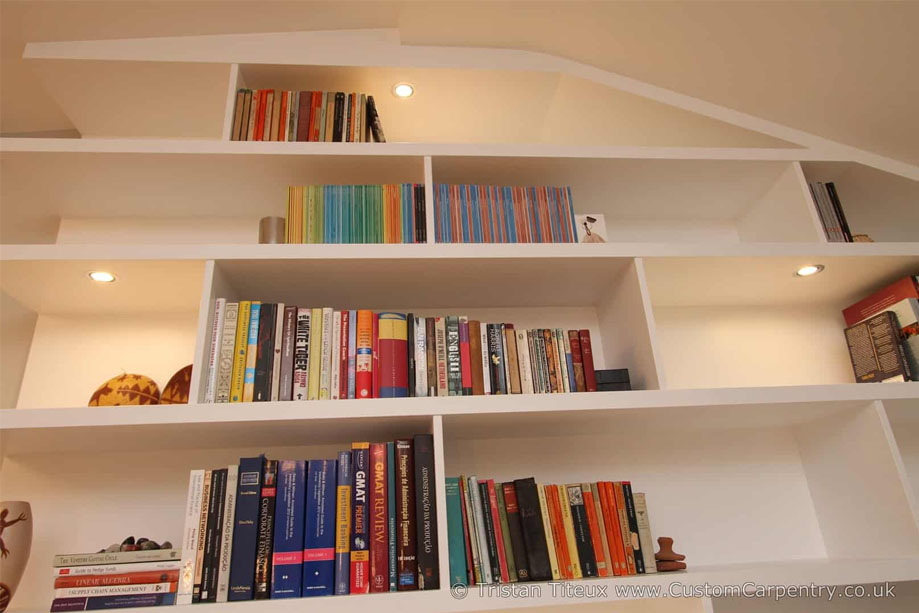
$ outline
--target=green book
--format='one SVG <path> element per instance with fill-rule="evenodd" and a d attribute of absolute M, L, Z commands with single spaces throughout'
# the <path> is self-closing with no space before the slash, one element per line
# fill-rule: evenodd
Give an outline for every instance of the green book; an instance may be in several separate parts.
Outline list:
<path fill-rule="evenodd" d="M 517 572 L 510 535 L 504 495 L 502 483 L 495 483 L 495 491 L 500 523 L 502 531 L 502 539 L 504 544 L 506 561 L 510 582 L 518 582 L 518 577 Z"/>
<path fill-rule="evenodd" d="M 315 186 L 315 191 L 314 210 L 315 220 L 313 226 L 313 243 L 324 244 L 324 230 L 325 226 L 324 211 L 324 193 L 325 191 L 323 186 Z"/>
<path fill-rule="evenodd" d="M 448 395 L 453 396 L 458 395 L 462 395 L 462 377 L 459 332 L 459 318 L 456 316 L 445 316 L 446 342 L 446 359 L 447 373 Z"/>
<path fill-rule="evenodd" d="M 468 585 L 468 572 L 466 564 L 466 552 L 463 523 L 461 496 L 458 477 L 446 477 L 445 482 L 445 490 L 448 532 L 449 565 L 450 577 L 450 585 Z"/>

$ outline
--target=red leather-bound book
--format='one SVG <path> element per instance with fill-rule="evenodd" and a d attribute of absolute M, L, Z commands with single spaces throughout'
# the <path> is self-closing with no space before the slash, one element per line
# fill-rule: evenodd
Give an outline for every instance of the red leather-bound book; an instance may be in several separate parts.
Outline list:
<path fill-rule="evenodd" d="M 370 485 L 370 592 L 389 592 L 389 556 L 388 507 L 388 495 L 386 465 L 387 452 L 385 443 L 371 443 L 370 448 Z"/>
<path fill-rule="evenodd" d="M 579 331 L 579 336 L 581 353 L 583 364 L 585 385 L 586 391 L 590 392 L 597 390 L 595 373 L 591 342 L 589 330 L 584 329 Z"/>
<path fill-rule="evenodd" d="M 304 142 L 309 140 L 311 122 L 312 122 L 312 100 L 313 92 L 307 91 L 301 91 L 299 98 L 298 114 L 296 130 L 296 141 L 300 142 Z"/>
<path fill-rule="evenodd" d="M 309 139 L 311 141 L 318 141 L 320 132 L 322 93 L 323 92 L 315 91 L 312 94 L 312 104 Z"/>

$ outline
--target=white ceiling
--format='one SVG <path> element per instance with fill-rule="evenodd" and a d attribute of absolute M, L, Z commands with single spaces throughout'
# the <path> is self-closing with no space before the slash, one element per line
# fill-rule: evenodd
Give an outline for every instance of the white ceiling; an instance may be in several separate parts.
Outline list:
<path fill-rule="evenodd" d="M 119 2 L 82 1 L 46 2 L 4 0 L 0 5 L 0 44 L 2 51 L 0 129 L 5 134 L 68 130 L 74 128 L 21 56 L 24 42 L 196 34 L 397 27 L 405 44 L 484 46 L 543 51 L 587 63 L 909 163 L 919 163 L 919 125 L 914 110 L 919 107 L 919 82 L 913 62 L 919 55 L 919 39 L 912 30 L 919 21 L 919 3 L 843 2 L 292 2 L 205 1 L 161 2 L 123 0 Z"/>

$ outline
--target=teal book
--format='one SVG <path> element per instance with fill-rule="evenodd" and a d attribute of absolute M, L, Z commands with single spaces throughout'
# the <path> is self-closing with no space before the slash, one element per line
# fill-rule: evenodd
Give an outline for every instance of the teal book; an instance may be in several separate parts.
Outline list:
<path fill-rule="evenodd" d="M 467 585 L 466 551 L 463 528 L 462 507 L 461 496 L 458 477 L 446 477 L 445 482 L 446 508 L 447 513 L 450 585 Z"/>
<path fill-rule="evenodd" d="M 389 566 L 389 591 L 393 592 L 397 591 L 397 560 L 396 531 L 396 509 L 395 448 L 395 443 L 391 441 L 386 443 L 387 462 L 388 502 Z"/>

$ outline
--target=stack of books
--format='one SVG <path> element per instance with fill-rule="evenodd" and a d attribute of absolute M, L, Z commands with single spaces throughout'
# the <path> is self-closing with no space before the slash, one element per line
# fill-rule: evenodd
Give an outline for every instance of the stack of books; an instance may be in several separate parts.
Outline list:
<path fill-rule="evenodd" d="M 362 244 L 373 243 L 426 243 L 426 222 L 424 185 L 406 183 L 377 185 L 316 185 L 288 187 L 288 197 L 286 213 L 286 243 Z"/>
<path fill-rule="evenodd" d="M 629 481 L 542 485 L 529 478 L 499 484 L 490 479 L 460 476 L 447 478 L 445 487 L 449 542 L 450 585 L 460 584 L 467 585 L 634 575 L 657 572 L 654 555 L 654 548 L 645 495 L 633 492 Z"/>
<path fill-rule="evenodd" d="M 289 91 L 269 89 L 239 89 L 237 94 L 231 140 L 238 141 L 361 142 L 386 142 L 373 97 L 360 93 L 305 91 Z"/>
<path fill-rule="evenodd" d="M 577 243 L 578 239 L 570 187 L 503 187 L 483 185 L 455 185 L 437 184 L 434 191 L 435 223 L 435 237 L 437 242 L 470 243 Z"/>
<path fill-rule="evenodd" d="M 853 242 L 853 238 L 846 220 L 834 183 L 812 182 L 808 184 L 820 219 L 827 238 L 829 242 Z"/>
<path fill-rule="evenodd" d="M 516 329 L 512 323 L 485 323 L 462 316 L 422 317 L 403 313 L 304 307 L 255 301 L 230 302 L 222 298 L 216 301 L 213 315 L 205 402 L 231 402 L 378 398 L 502 394 L 556 393 L 597 391 L 590 330 Z"/>
<path fill-rule="evenodd" d="M 180 570 L 180 551 L 175 549 L 56 555 L 54 559 L 54 597 L 50 611 L 56 612 L 169 605 L 175 604 Z"/>
<path fill-rule="evenodd" d="M 385 443 L 356 442 L 333 459 L 307 460 L 269 460 L 262 456 L 240 459 L 239 464 L 213 470 L 193 470 L 190 474 L 177 604 L 416 590 L 439 589 L 439 578 L 433 438 L 429 433 Z"/>

